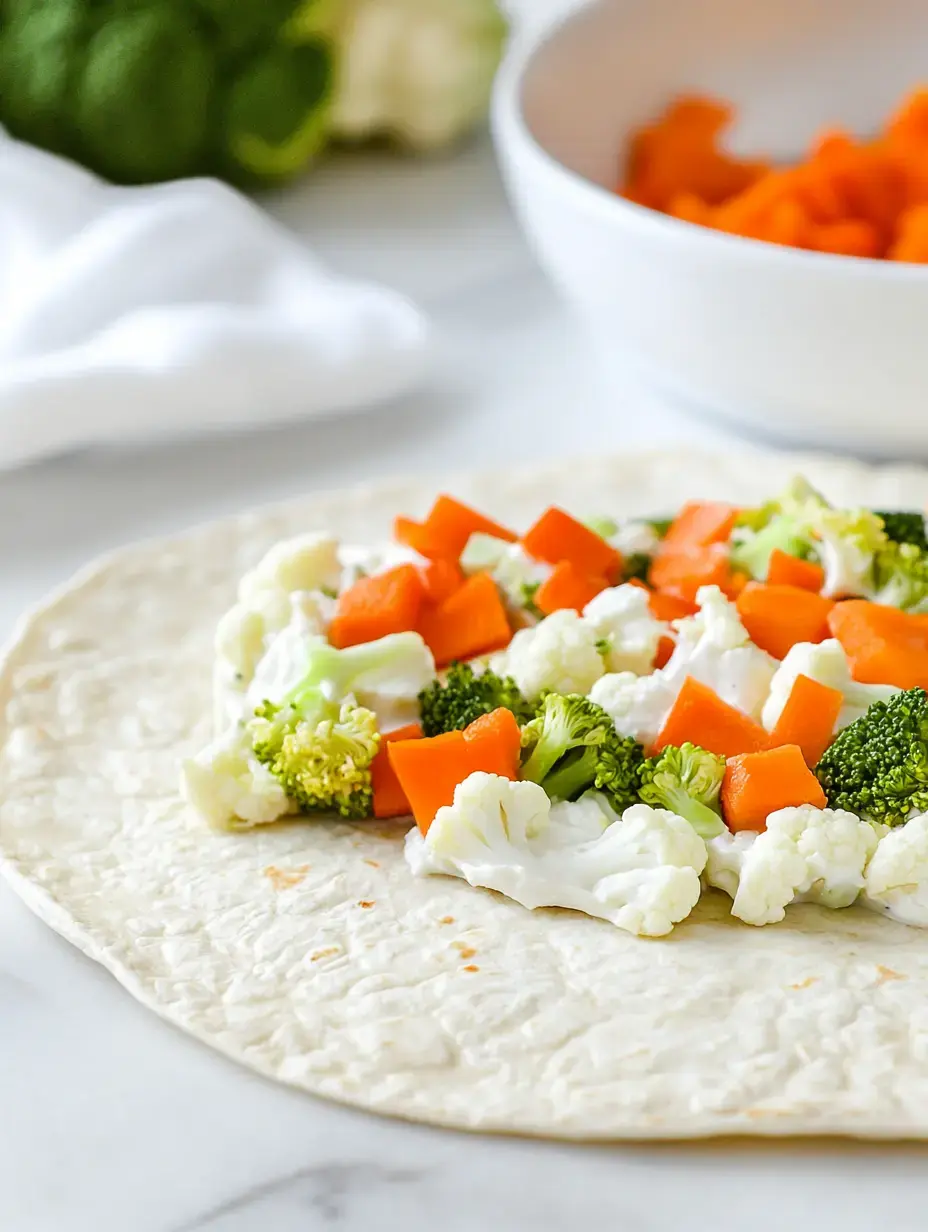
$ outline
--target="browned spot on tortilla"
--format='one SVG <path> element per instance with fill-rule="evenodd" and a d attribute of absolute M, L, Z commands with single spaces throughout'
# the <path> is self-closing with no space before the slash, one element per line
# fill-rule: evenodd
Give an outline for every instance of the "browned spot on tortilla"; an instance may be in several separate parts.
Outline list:
<path fill-rule="evenodd" d="M 809 976 L 804 980 L 790 985 L 789 988 L 796 990 L 801 990 L 809 987 L 818 981 L 820 977 L 813 977 Z"/>
<path fill-rule="evenodd" d="M 476 953 L 475 949 L 462 942 L 454 942 L 453 945 L 459 952 L 462 959 L 468 959 L 474 957 Z"/>
<path fill-rule="evenodd" d="M 301 883 L 311 866 L 306 864 L 290 869 L 282 869 L 273 865 L 267 866 L 264 870 L 264 874 L 276 890 L 281 890 L 294 887 Z"/>
<path fill-rule="evenodd" d="M 340 952 L 338 947 L 328 947 L 314 952 L 310 957 L 310 962 L 316 962 L 328 957 L 338 954 Z"/>
<path fill-rule="evenodd" d="M 887 982 L 898 980 L 906 980 L 908 977 L 889 968 L 883 965 L 878 964 L 876 968 L 879 977 L 878 984 L 883 984 Z"/>
<path fill-rule="evenodd" d="M 372 859 L 365 859 L 364 863 L 374 868 L 379 868 L 381 864 L 377 861 Z"/>
<path fill-rule="evenodd" d="M 781 1117 L 790 1115 L 790 1111 L 786 1109 L 768 1108 L 754 1108 L 745 1110 L 745 1115 L 752 1119 L 759 1119 L 771 1117 Z"/>
<path fill-rule="evenodd" d="M 360 900 L 358 904 L 359 907 L 366 909 L 373 907 L 375 904 L 375 900 Z"/>
<path fill-rule="evenodd" d="M 469 964 L 465 966 L 464 965 L 463 970 L 469 972 L 475 972 L 479 971 L 479 967 L 473 964 Z"/>
<path fill-rule="evenodd" d="M 446 915 L 439 920 L 439 923 L 445 925 L 453 924 L 455 922 L 453 917 Z"/>

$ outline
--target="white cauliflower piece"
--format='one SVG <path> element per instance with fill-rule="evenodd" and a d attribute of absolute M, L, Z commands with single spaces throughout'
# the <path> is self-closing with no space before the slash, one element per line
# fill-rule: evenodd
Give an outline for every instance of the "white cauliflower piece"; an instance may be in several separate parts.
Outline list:
<path fill-rule="evenodd" d="M 260 608 L 266 591 L 282 592 L 287 595 L 297 591 L 337 590 L 341 572 L 338 540 L 326 534 L 313 532 L 301 535 L 279 542 L 270 549 L 254 568 L 242 577 L 238 590 L 238 601 L 245 606 Z"/>
<path fill-rule="evenodd" d="M 583 620 L 592 631 L 597 642 L 608 643 L 608 650 L 604 652 L 606 667 L 611 674 L 627 671 L 640 675 L 650 672 L 656 656 L 659 642 L 667 627 L 650 613 L 648 592 L 642 587 L 625 584 L 603 590 L 588 603 L 583 611 Z"/>
<path fill-rule="evenodd" d="M 620 734 L 634 737 L 647 745 L 654 741 L 686 678 L 691 676 L 715 691 L 723 701 L 757 719 L 768 696 L 771 681 L 777 668 L 776 660 L 752 644 L 734 606 L 717 587 L 703 587 L 698 593 L 699 613 L 676 622 L 677 643 L 673 654 L 664 668 L 640 678 L 624 673 L 604 676 L 590 693 L 590 698 L 607 710 Z"/>
<path fill-rule="evenodd" d="M 819 643 L 796 643 L 788 652 L 777 669 L 772 679 L 768 698 L 763 707 L 761 718 L 764 727 L 770 732 L 775 727 L 797 678 L 801 674 L 842 693 L 845 699 L 835 727 L 836 733 L 856 720 L 876 701 L 885 701 L 901 690 L 891 685 L 861 684 L 852 679 L 850 667 L 840 641 L 829 639 Z"/>
<path fill-rule="evenodd" d="M 253 755 L 250 743 L 242 726 L 228 730 L 194 756 L 183 761 L 181 772 L 181 789 L 185 799 L 206 822 L 217 829 L 245 829 L 274 822 L 293 810 L 291 803 L 275 778 Z"/>
<path fill-rule="evenodd" d="M 624 557 L 636 555 L 653 556 L 659 547 L 661 540 L 657 532 L 649 522 L 630 519 L 620 523 L 614 532 L 605 536 L 613 547 Z"/>
<path fill-rule="evenodd" d="M 240 581 L 236 603 L 219 621 L 214 638 L 214 719 L 216 731 L 221 732 L 240 717 L 244 696 L 260 662 L 274 636 L 291 624 L 299 626 L 311 636 L 323 634 L 332 616 L 332 602 L 325 592 L 337 591 L 341 574 L 338 540 L 325 534 L 310 533 L 279 542 Z"/>
<path fill-rule="evenodd" d="M 867 867 L 863 903 L 868 907 L 887 915 L 904 924 L 928 927 L 928 814 L 918 814 L 909 819 L 904 825 L 884 832 Z"/>
<path fill-rule="evenodd" d="M 634 737 L 647 747 L 654 743 L 679 691 L 665 676 L 663 669 L 640 677 L 632 672 L 611 673 L 603 676 L 592 686 L 588 697 L 607 712 L 621 735 Z"/>
<path fill-rule="evenodd" d="M 456 787 L 453 805 L 439 809 L 424 839 L 415 828 L 406 837 L 406 859 L 415 875 L 443 874 L 459 876 L 473 885 L 495 890 L 531 909 L 554 906 L 581 911 L 639 935 L 662 936 L 689 914 L 700 895 L 699 875 L 707 862 L 706 846 L 687 822 L 671 813 L 639 804 L 627 810 L 619 821 L 600 797 L 592 796 L 573 804 L 563 803 L 553 808 L 543 790 L 535 784 L 477 772 Z"/>
<path fill-rule="evenodd" d="M 882 829 L 843 810 L 819 809 L 809 805 L 778 810 L 768 817 L 765 832 L 722 835 L 710 840 L 707 880 L 733 897 L 732 914 L 749 924 L 760 926 L 781 921 L 789 903 L 805 901 L 836 909 L 852 905 L 864 887 L 864 871 L 877 846 Z"/>
<path fill-rule="evenodd" d="M 517 631 L 507 649 L 491 659 L 490 667 L 500 675 L 513 677 L 524 696 L 530 700 L 537 698 L 543 690 L 550 689 L 558 692 L 587 694 L 605 670 L 603 659 L 597 648 L 595 635 L 576 611 L 558 610 L 531 627 Z"/>

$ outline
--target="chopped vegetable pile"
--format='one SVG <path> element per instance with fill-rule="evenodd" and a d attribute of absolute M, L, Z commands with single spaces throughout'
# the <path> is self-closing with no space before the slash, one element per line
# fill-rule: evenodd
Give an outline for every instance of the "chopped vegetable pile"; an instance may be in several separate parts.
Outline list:
<path fill-rule="evenodd" d="M 827 129 L 814 140 L 804 160 L 789 167 L 776 167 L 763 158 L 740 159 L 725 151 L 720 140 L 734 113 L 732 107 L 708 97 L 686 96 L 675 99 L 662 115 L 633 134 L 620 191 L 626 199 L 683 220 L 731 234 L 812 251 L 914 263 L 928 263 L 928 87 L 913 90 L 875 139 L 862 140 L 841 129 Z"/>
<path fill-rule="evenodd" d="M 305 535 L 276 545 L 241 582 L 237 602 L 216 630 L 216 739 L 183 766 L 184 790 L 195 809 L 217 829 L 244 830 L 296 816 L 350 819 L 413 817 L 406 858 L 415 875 L 450 874 L 508 895 L 527 907 L 571 907 L 642 935 L 662 935 L 689 914 L 706 885 L 730 895 L 734 917 L 753 925 L 776 923 L 794 901 L 841 909 L 858 901 L 910 924 L 928 925 L 928 583 L 928 541 L 923 513 L 835 507 L 801 477 L 758 508 L 690 500 L 670 519 L 578 518 L 552 505 L 522 534 L 443 494 L 423 520 L 397 517 L 392 544 L 350 548 L 325 535 Z"/>

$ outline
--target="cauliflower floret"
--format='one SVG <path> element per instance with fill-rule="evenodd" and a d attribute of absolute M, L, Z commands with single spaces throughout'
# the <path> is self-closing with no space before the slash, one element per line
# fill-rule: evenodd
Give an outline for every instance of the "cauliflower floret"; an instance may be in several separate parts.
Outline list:
<path fill-rule="evenodd" d="M 229 730 L 198 753 L 182 762 L 181 789 L 185 799 L 211 826 L 220 829 L 244 829 L 273 822 L 292 811 L 291 803 L 275 778 L 254 756 L 249 738 L 242 726 Z"/>
<path fill-rule="evenodd" d="M 583 619 L 599 643 L 608 643 L 608 650 L 603 651 L 607 669 L 612 673 L 627 671 L 642 675 L 650 671 L 653 666 L 660 640 L 667 628 L 650 613 L 648 592 L 642 587 L 625 584 L 604 590 L 592 599 L 583 610 Z"/>
<path fill-rule="evenodd" d="M 543 690 L 550 689 L 558 692 L 587 694 L 594 683 L 606 671 L 603 659 L 597 648 L 595 635 L 576 611 L 558 610 L 532 627 L 520 630 L 513 637 L 508 648 L 490 661 L 490 668 L 501 676 L 511 676 L 525 697 L 530 700 L 537 698 Z"/>
<path fill-rule="evenodd" d="M 657 551 L 661 542 L 660 537 L 652 524 L 646 521 L 629 520 L 619 523 L 614 532 L 605 536 L 613 547 L 625 558 L 633 556 L 653 556 Z"/>
<path fill-rule="evenodd" d="M 326 593 L 337 590 L 341 572 L 338 541 L 330 536 L 315 533 L 298 536 L 278 543 L 240 581 L 236 603 L 219 621 L 215 635 L 214 702 L 215 728 L 218 733 L 239 719 L 244 695 L 273 637 L 290 625 L 298 626 L 311 636 L 323 634 L 332 616 L 332 601 Z"/>
<path fill-rule="evenodd" d="M 835 727 L 836 733 L 856 720 L 876 701 L 886 701 L 901 690 L 891 685 L 861 684 L 852 680 L 850 667 L 840 641 L 829 639 L 819 643 L 797 643 L 790 649 L 773 676 L 768 697 L 763 707 L 761 718 L 764 726 L 768 731 L 775 727 L 797 678 L 801 674 L 844 694 L 844 702 Z"/>
<path fill-rule="evenodd" d="M 707 862 L 706 846 L 689 824 L 672 813 L 639 804 L 627 809 L 619 821 L 599 796 L 589 796 L 574 804 L 562 803 L 554 808 L 539 785 L 477 772 L 456 787 L 453 804 L 439 809 L 424 839 L 415 828 L 406 837 L 406 860 L 416 875 L 443 874 L 460 876 L 471 884 L 495 890 L 531 909 L 553 905 L 580 911 L 640 935 L 662 936 L 689 914 L 700 895 L 699 875 Z"/>
<path fill-rule="evenodd" d="M 278 542 L 270 549 L 254 568 L 245 574 L 238 585 L 238 601 L 245 606 L 260 608 L 265 591 L 274 591 L 289 594 L 297 591 L 334 590 L 338 588 L 341 572 L 338 540 L 326 534 L 313 532 Z"/>
<path fill-rule="evenodd" d="M 660 670 L 645 676 L 638 676 L 631 672 L 612 673 L 602 676 L 592 687 L 589 694 L 590 700 L 602 707 L 608 713 L 620 735 L 633 737 L 646 746 L 653 744 L 674 701 L 678 691 Z"/>
<path fill-rule="evenodd" d="M 864 870 L 875 850 L 883 829 L 842 810 L 819 809 L 809 805 L 778 810 L 767 818 L 766 830 L 761 833 L 746 832 L 735 835 L 722 835 L 710 840 L 707 880 L 733 897 L 732 914 L 750 924 L 759 926 L 782 921 L 788 904 L 805 901 L 836 909 L 852 905 L 864 887 Z"/>
<path fill-rule="evenodd" d="M 928 927 L 928 814 L 917 814 L 901 826 L 888 831 L 881 837 L 867 869 L 863 902 L 867 907 L 890 916 L 901 923 Z"/>
<path fill-rule="evenodd" d="M 715 586 L 702 588 L 697 595 L 700 611 L 675 623 L 678 632 L 676 649 L 665 667 L 639 679 L 626 673 L 604 676 L 589 695 L 610 714 L 619 732 L 648 744 L 654 741 L 686 678 L 691 676 L 716 691 L 723 700 L 755 718 L 759 717 L 777 666 L 776 660 L 752 644 L 733 604 Z"/>

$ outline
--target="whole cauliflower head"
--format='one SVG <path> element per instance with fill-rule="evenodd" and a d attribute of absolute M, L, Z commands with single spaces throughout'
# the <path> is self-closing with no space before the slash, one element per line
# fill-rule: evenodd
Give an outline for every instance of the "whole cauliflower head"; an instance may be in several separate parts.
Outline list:
<path fill-rule="evenodd" d="M 535 625 L 518 631 L 512 639 L 507 649 L 491 660 L 490 667 L 501 676 L 511 676 L 527 700 L 535 700 L 545 689 L 567 694 L 586 694 L 605 671 L 604 659 L 597 648 L 595 634 L 577 612 L 565 609 L 557 611 Z"/>
<path fill-rule="evenodd" d="M 650 672 L 654 664 L 659 642 L 666 630 L 664 624 L 654 618 L 650 611 L 648 592 L 642 587 L 626 584 L 603 590 L 588 603 L 583 611 L 583 620 L 600 643 L 607 670 L 612 673 L 627 671 L 640 675 Z"/>
<path fill-rule="evenodd" d="M 904 825 L 885 832 L 879 841 L 867 868 L 863 901 L 865 905 L 908 925 L 928 927 L 928 814 L 919 814 L 909 819 Z"/>

